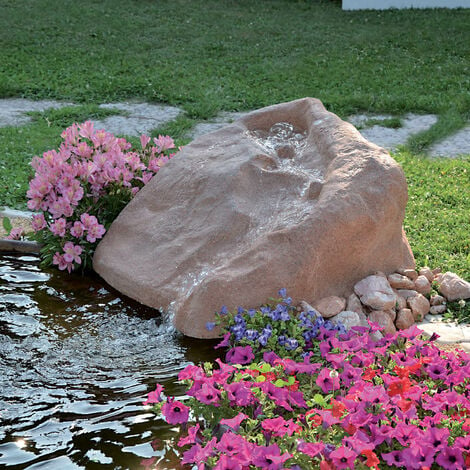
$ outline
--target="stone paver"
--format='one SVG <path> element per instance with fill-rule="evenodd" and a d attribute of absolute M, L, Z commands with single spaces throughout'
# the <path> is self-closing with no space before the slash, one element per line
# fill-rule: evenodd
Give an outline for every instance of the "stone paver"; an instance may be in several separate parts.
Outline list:
<path fill-rule="evenodd" d="M 112 116 L 99 120 L 94 121 L 96 128 L 101 128 L 118 135 L 137 136 L 144 133 L 148 134 L 154 129 L 177 118 L 179 114 L 183 112 L 180 108 L 156 104 L 124 102 L 122 103 L 111 103 L 99 105 L 105 109 L 114 109 L 125 114 Z M 370 141 L 389 150 L 395 150 L 398 145 L 405 144 L 409 137 L 432 127 L 437 121 L 437 117 L 433 115 L 424 115 L 408 114 L 402 118 L 402 127 L 397 129 L 376 125 L 360 129 L 361 134 Z M 19 126 L 29 123 L 31 119 L 26 113 L 32 111 L 42 112 L 48 109 L 74 105 L 73 103 L 48 100 L 35 101 L 26 99 L 14 98 L 10 99 L 0 99 L 0 127 L 9 126 Z M 433 157 L 445 157 L 454 158 L 458 156 L 470 154 L 470 125 L 455 134 L 434 145 L 429 151 L 429 155 Z M 219 129 L 232 122 L 244 116 L 246 112 L 223 112 L 214 118 L 208 121 L 198 123 L 192 130 L 187 133 L 187 137 L 192 139 Z M 386 120 L 394 116 L 384 114 L 357 114 L 346 119 L 356 126 L 366 126 L 368 120 Z"/>
<path fill-rule="evenodd" d="M 38 112 L 43 112 L 48 109 L 56 109 L 67 106 L 72 106 L 74 103 L 62 102 L 47 100 L 35 101 L 26 99 L 16 98 L 10 99 L 0 99 L 0 127 L 25 125 L 32 120 L 30 116 L 26 115 L 27 112 L 37 111 Z"/>
<path fill-rule="evenodd" d="M 200 136 L 217 130 L 245 116 L 249 112 L 223 112 L 214 118 L 214 119 L 199 123 L 190 131 L 188 132 L 187 137 L 194 139 Z"/>
<path fill-rule="evenodd" d="M 448 344 L 456 344 L 463 349 L 470 352 L 470 325 L 466 324 L 458 324 L 455 322 L 444 322 L 441 315 L 426 315 L 423 322 L 417 324 L 418 327 L 430 335 L 436 332 L 439 336 L 437 343 Z"/>
<path fill-rule="evenodd" d="M 377 124 L 360 130 L 360 132 L 365 138 L 374 143 L 389 150 L 395 150 L 397 146 L 405 144 L 411 136 L 429 129 L 437 122 L 438 118 L 436 115 L 424 115 L 408 114 L 402 118 L 402 127 L 398 128 L 390 128 L 378 125 Z M 347 120 L 356 126 L 361 126 L 371 119 L 385 120 L 394 117 L 390 115 L 370 115 L 360 114 L 351 116 Z"/>
<path fill-rule="evenodd" d="M 127 116 L 111 116 L 101 120 L 93 121 L 96 129 L 102 129 L 117 135 L 138 136 L 142 134 L 148 134 L 154 129 L 177 118 L 182 111 L 181 109 L 169 106 L 144 103 L 112 103 L 99 105 L 103 109 L 113 109 L 127 113 Z"/>
<path fill-rule="evenodd" d="M 470 124 L 456 133 L 437 143 L 432 146 L 429 151 L 429 155 L 435 157 L 447 157 L 454 158 L 464 154 L 470 155 Z"/>

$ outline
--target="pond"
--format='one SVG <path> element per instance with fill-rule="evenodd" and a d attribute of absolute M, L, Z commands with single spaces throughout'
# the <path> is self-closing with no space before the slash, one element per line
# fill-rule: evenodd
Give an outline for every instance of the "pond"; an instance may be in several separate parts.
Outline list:
<path fill-rule="evenodd" d="M 176 384 L 177 373 L 189 363 L 215 359 L 214 341 L 195 340 L 179 335 L 159 313 L 122 297 L 96 276 L 69 275 L 53 270 L 41 270 L 37 256 L 20 256 L 1 254 L 0 259 L 0 469 L 104 469 L 179 468 L 178 459 L 172 449 L 171 438 L 175 436 L 173 429 L 142 406 L 148 392 L 154 389 L 156 381 L 164 384 L 168 394 L 183 395 L 183 389 Z"/>

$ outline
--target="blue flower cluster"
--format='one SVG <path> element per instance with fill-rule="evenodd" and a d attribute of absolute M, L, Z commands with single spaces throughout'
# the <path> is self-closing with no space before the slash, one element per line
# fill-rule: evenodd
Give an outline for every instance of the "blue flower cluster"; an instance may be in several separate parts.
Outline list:
<path fill-rule="evenodd" d="M 279 293 L 280 299 L 271 305 L 265 305 L 258 310 L 252 309 L 246 310 L 239 306 L 236 313 L 230 314 L 226 307 L 222 307 L 216 322 L 207 325 L 211 330 L 216 324 L 221 324 L 225 330 L 230 333 L 230 342 L 232 346 L 241 345 L 251 345 L 255 351 L 267 346 L 272 349 L 294 357 L 302 354 L 306 348 L 310 348 L 313 341 L 326 332 L 345 334 L 347 329 L 341 324 L 336 325 L 329 321 L 323 319 L 320 313 L 314 310 L 299 313 L 292 305 L 292 299 L 288 297 L 285 289 L 281 289 Z"/>

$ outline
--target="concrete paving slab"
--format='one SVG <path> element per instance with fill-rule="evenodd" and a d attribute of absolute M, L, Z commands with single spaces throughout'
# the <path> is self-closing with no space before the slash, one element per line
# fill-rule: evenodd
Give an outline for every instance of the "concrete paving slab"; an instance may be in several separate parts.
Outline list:
<path fill-rule="evenodd" d="M 34 111 L 43 112 L 48 109 L 57 109 L 59 108 L 73 105 L 73 103 L 53 101 L 54 100 L 44 100 L 36 101 L 18 98 L 13 98 L 9 99 L 0 99 L 0 127 L 24 125 L 32 121 L 31 117 L 26 115 L 26 113 Z"/>
<path fill-rule="evenodd" d="M 464 332 L 461 325 L 454 322 L 450 322 L 446 323 L 442 322 L 423 322 L 416 325 L 430 335 L 437 333 L 440 337 L 438 342 L 447 343 L 459 343 L 465 340 Z"/>

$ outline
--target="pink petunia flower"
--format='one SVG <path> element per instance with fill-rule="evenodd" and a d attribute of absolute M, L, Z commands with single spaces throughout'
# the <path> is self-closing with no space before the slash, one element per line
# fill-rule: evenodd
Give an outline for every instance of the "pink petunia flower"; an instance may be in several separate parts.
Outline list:
<path fill-rule="evenodd" d="M 179 424 L 188 422 L 189 412 L 189 408 L 180 402 L 173 399 L 168 399 L 166 403 L 162 406 L 161 411 L 166 420 L 170 424 Z"/>
<path fill-rule="evenodd" d="M 329 457 L 335 465 L 337 469 L 354 469 L 354 461 L 358 455 L 357 453 L 346 447 L 342 446 L 337 449 L 331 452 Z"/>

